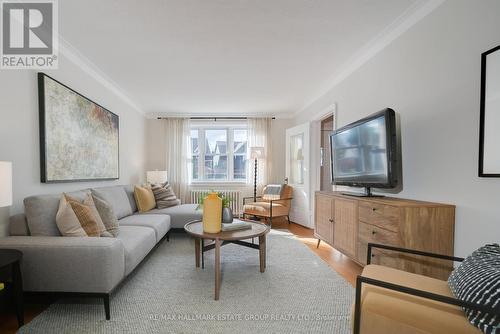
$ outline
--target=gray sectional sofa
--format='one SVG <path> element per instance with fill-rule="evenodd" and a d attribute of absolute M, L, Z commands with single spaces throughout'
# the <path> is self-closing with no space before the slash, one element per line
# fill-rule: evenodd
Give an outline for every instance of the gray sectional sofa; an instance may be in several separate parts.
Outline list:
<path fill-rule="evenodd" d="M 134 269 L 159 242 L 168 237 L 171 228 L 182 228 L 187 222 L 201 218 L 201 211 L 196 210 L 196 204 L 184 204 L 160 210 L 156 209 L 146 213 L 138 213 L 133 194 L 133 186 L 113 186 L 85 190 L 69 193 L 68 195 L 83 199 L 89 191 L 104 199 L 111 204 L 120 225 L 120 230 L 117 238 L 67 237 L 61 237 L 55 221 L 61 195 L 41 195 L 29 197 L 24 200 L 25 213 L 11 217 L 8 237 L 0 238 L 0 248 L 18 249 L 24 253 L 21 266 L 24 291 L 35 292 L 45 292 L 66 295 L 86 296 L 103 298 L 106 315 L 106 319 L 110 319 L 109 299 L 112 292 Z"/>

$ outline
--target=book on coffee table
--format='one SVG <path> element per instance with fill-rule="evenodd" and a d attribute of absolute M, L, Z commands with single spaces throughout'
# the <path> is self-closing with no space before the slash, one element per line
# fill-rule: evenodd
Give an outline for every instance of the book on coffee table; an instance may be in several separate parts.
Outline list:
<path fill-rule="evenodd" d="M 251 229 L 252 227 L 252 225 L 246 222 L 240 221 L 234 221 L 233 223 L 225 224 L 223 222 L 222 227 L 222 231 L 233 231 L 240 230 Z"/>

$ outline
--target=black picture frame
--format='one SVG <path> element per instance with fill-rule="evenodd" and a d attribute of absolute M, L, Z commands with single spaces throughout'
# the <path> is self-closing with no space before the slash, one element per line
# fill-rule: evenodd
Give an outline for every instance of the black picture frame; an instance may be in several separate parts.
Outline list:
<path fill-rule="evenodd" d="M 119 116 L 108 109 L 76 91 L 50 76 L 42 72 L 37 73 L 38 85 L 39 120 L 39 133 L 40 155 L 40 173 L 41 183 L 64 183 L 79 182 L 102 181 L 118 180 L 120 177 L 120 137 Z M 46 119 L 45 78 L 47 78 L 62 86 L 80 97 L 101 108 L 117 119 L 116 125 L 117 127 L 117 157 L 116 155 L 117 163 L 117 177 L 90 178 L 68 179 L 61 180 L 53 179 L 49 179 L 47 175 L 47 166 Z"/>
<path fill-rule="evenodd" d="M 496 52 L 500 52 L 500 45 L 485 52 L 481 56 L 481 84 L 480 107 L 480 118 L 479 141 L 479 153 L 478 176 L 481 177 L 500 177 L 500 171 L 497 173 L 484 173 L 484 157 L 485 153 L 484 150 L 485 122 L 486 112 L 485 108 L 486 88 L 486 84 L 487 56 Z"/>

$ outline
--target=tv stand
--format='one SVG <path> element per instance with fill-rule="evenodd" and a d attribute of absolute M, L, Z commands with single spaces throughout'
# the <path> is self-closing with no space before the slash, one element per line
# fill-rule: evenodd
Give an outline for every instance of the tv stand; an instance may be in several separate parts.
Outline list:
<path fill-rule="evenodd" d="M 376 195 L 371 192 L 371 187 L 365 187 L 365 191 L 363 193 L 349 192 L 342 192 L 342 194 L 347 196 L 362 197 L 386 197 L 383 195 Z"/>
<path fill-rule="evenodd" d="M 315 193 L 315 227 L 314 234 L 316 238 L 327 243 L 361 265 L 366 265 L 368 244 L 373 243 L 389 245 L 397 247 L 417 249 L 421 251 L 449 255 L 453 255 L 454 247 L 454 235 L 455 207 L 451 205 L 388 197 L 380 198 L 368 197 L 360 198 L 344 195 L 338 192 L 321 191 Z M 373 249 L 371 263 L 446 280 L 453 268 L 451 261 L 425 259 L 417 255 L 411 255 L 390 251 Z"/>

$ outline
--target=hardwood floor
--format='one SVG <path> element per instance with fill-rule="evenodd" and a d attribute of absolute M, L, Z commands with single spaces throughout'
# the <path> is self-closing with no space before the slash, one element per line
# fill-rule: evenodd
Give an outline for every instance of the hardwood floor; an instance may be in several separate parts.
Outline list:
<path fill-rule="evenodd" d="M 317 241 L 313 234 L 313 230 L 309 229 L 297 224 L 293 223 L 288 224 L 285 219 L 275 219 L 273 223 L 273 229 L 287 229 L 292 233 L 330 266 L 336 271 L 352 285 L 355 285 L 356 276 L 361 273 L 362 267 L 325 243 L 322 242 L 316 249 Z M 49 306 L 49 303 L 42 300 L 34 302 L 27 301 L 25 308 L 25 323 L 29 323 L 34 318 Z M 13 314 L 5 312 L 0 312 L 0 333 L 4 334 L 16 333 L 17 329 L 17 322 L 16 318 Z"/>

